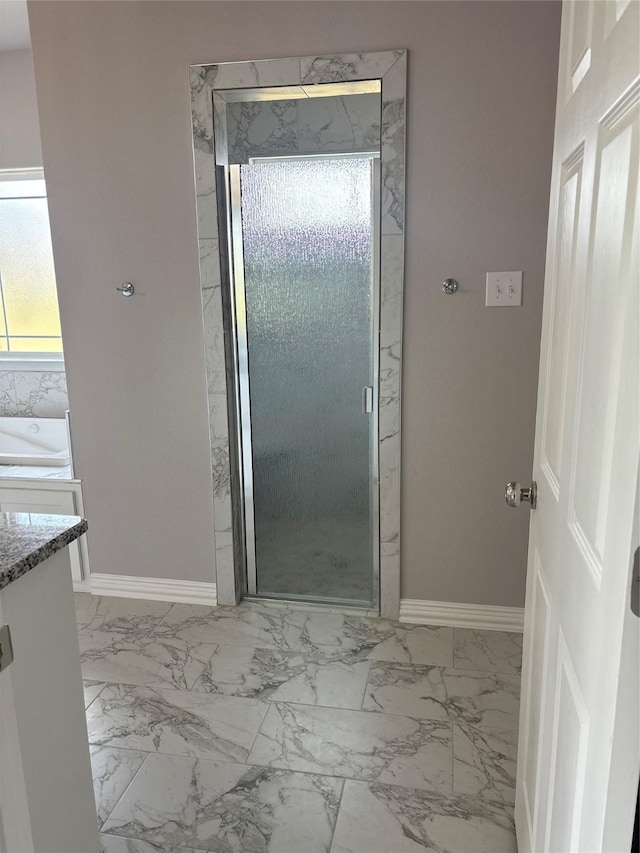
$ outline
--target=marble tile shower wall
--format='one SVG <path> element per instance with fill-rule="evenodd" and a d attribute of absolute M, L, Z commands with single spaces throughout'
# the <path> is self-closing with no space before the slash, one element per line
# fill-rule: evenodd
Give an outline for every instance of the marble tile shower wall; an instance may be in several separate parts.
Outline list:
<path fill-rule="evenodd" d="M 344 153 L 377 150 L 380 144 L 380 96 L 376 94 L 361 94 L 342 97 L 256 102 L 228 103 L 226 111 L 227 136 L 229 163 L 234 164 L 248 163 L 248 157 L 324 153 Z"/>
<path fill-rule="evenodd" d="M 0 376 L 0 417 L 28 417 L 63 418 L 68 406 L 66 379 L 64 371 L 1 371 Z"/>

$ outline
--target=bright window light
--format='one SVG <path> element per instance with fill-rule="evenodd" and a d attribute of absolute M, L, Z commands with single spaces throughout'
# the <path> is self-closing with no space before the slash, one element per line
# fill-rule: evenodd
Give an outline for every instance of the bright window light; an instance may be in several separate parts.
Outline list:
<path fill-rule="evenodd" d="M 62 354 L 62 343 L 45 184 L 41 170 L 29 170 L 24 172 L 0 172 L 0 354 L 26 354 L 54 356 Z"/>

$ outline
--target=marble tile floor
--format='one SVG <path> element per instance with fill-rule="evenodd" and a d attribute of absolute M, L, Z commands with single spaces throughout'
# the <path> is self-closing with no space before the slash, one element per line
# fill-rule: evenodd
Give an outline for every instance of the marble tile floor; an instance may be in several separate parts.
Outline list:
<path fill-rule="evenodd" d="M 504 853 L 516 850 L 513 813 L 518 714 L 521 636 L 517 634 L 401 624 L 334 609 L 247 602 L 233 609 L 76 595 L 88 728 L 103 853 L 316 853 L 401 853 L 418 850 L 439 853 Z"/>

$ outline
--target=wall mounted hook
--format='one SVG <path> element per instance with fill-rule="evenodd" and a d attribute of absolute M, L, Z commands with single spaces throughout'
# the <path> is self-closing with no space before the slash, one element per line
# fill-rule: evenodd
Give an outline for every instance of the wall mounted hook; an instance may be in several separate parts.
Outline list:
<path fill-rule="evenodd" d="M 125 282 L 120 286 L 115 289 L 123 295 L 123 296 L 128 297 L 132 296 L 135 292 L 135 288 L 133 284 L 129 282 Z"/>
<path fill-rule="evenodd" d="M 442 289 L 444 293 L 450 295 L 455 293 L 458 289 L 458 282 L 452 278 L 448 278 L 442 282 Z"/>

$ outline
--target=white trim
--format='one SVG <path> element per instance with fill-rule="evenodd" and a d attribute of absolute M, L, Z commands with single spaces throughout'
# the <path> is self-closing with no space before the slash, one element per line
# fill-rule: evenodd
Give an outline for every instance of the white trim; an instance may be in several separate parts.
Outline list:
<path fill-rule="evenodd" d="M 21 180 L 44 180 L 44 171 L 42 167 L 29 167 L 31 168 L 15 169 L 10 168 L 6 169 L 0 169 L 0 180 L 6 180 L 10 181 Z"/>
<path fill-rule="evenodd" d="M 42 168 L 33 168 L 31 169 L 6 169 L 0 170 L 0 198 L 4 199 L 41 198 L 46 198 L 46 183 L 44 177 L 44 172 Z"/>
<path fill-rule="evenodd" d="M 216 583 L 199 582 L 183 580 L 137 577 L 109 574 L 92 574 L 90 577 L 91 593 L 95 595 L 115 596 L 139 599 L 209 605 L 217 605 L 216 588 Z"/>
<path fill-rule="evenodd" d="M 400 603 L 400 622 L 418 624 L 504 631 L 523 632 L 524 626 L 524 608 L 472 604 L 412 599 L 403 599 Z"/>
<path fill-rule="evenodd" d="M 0 354 L 0 365 L 2 370 L 11 371 L 63 372 L 65 371 L 64 357 L 46 353 L 36 354 L 5 352 Z"/>

